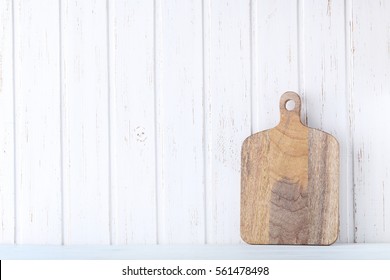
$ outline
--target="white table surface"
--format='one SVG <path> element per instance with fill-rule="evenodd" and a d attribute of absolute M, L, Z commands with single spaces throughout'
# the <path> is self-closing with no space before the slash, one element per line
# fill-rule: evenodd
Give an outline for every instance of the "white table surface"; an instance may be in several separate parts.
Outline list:
<path fill-rule="evenodd" d="M 390 259 L 390 243 L 383 244 L 378 243 L 374 244 L 335 244 L 331 246 L 255 246 L 242 244 L 240 245 L 142 245 L 120 246 L 96 246 L 92 245 L 74 246 L 4 245 L 0 245 L 0 259 L 4 260 L 9 259 L 112 259 L 122 260 L 127 259 L 131 260 L 138 259 L 267 259 L 271 260 L 284 259 L 384 259 Z"/>

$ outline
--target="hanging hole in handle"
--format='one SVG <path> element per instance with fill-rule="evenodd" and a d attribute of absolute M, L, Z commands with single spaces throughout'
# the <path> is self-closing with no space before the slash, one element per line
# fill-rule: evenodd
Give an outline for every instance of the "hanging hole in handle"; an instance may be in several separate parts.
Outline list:
<path fill-rule="evenodd" d="M 291 111 L 293 111 L 295 107 L 295 105 L 296 105 L 294 100 L 290 99 L 286 101 L 285 106 L 286 110 Z"/>

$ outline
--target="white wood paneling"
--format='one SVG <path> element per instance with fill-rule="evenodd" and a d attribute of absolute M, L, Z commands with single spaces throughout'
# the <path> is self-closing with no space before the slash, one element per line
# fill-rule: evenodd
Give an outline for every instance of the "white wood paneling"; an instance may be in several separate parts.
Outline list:
<path fill-rule="evenodd" d="M 240 151 L 243 140 L 252 133 L 275 126 L 279 120 L 279 97 L 286 90 L 298 91 L 303 98 L 302 119 L 312 127 L 322 129 L 336 136 L 340 144 L 340 242 L 390 242 L 389 134 L 386 125 L 387 102 L 390 98 L 390 1 L 302 1 L 219 0 L 181 1 L 156 0 L 138 1 L 104 0 L 19 1 L 0 0 L 0 243 L 76 244 L 239 243 Z"/>
<path fill-rule="evenodd" d="M 13 119 L 14 115 L 13 88 L 13 12 L 11 0 L 1 0 L 0 5 L 0 93 L 0 181 L 0 243 L 14 243 L 14 165 L 14 128 Z"/>
<path fill-rule="evenodd" d="M 158 243 L 204 243 L 205 237 L 204 190 L 203 125 L 203 99 L 202 88 L 203 84 L 202 63 L 202 1 L 180 1 L 156 1 L 156 63 L 157 125 L 158 184 Z"/>
<path fill-rule="evenodd" d="M 61 44 L 62 94 L 62 106 L 63 118 L 62 122 L 63 166 L 64 233 L 64 244 L 90 243 L 95 244 L 108 244 L 110 240 L 109 211 L 109 141 L 108 110 L 109 106 L 108 85 L 108 50 L 106 1 L 82 1 L 70 0 L 61 2 Z"/>
<path fill-rule="evenodd" d="M 59 29 L 59 9 L 58 2 L 48 1 L 41 1 L 41 5 L 28 1 L 15 1 L 14 6 L 15 92 L 15 140 L 16 152 L 15 156 L 16 176 L 16 242 L 21 244 L 38 243 L 56 244 L 61 242 L 61 207 L 60 120 Z M 46 12 L 42 15 L 42 6 Z"/>
<path fill-rule="evenodd" d="M 156 243 L 156 184 L 155 170 L 156 162 L 155 158 L 154 93 L 154 1 L 118 1 L 109 1 L 110 66 L 111 126 L 111 139 L 112 223 L 113 244 L 143 243 Z"/>
<path fill-rule="evenodd" d="M 300 87 L 301 93 L 305 98 L 304 106 L 306 107 L 308 126 L 320 129 L 332 134 L 338 139 L 341 159 L 340 164 L 340 229 L 339 242 L 354 242 L 352 175 L 351 163 L 351 152 L 349 139 L 348 98 L 346 88 L 345 50 L 345 34 L 344 23 L 345 17 L 344 3 L 340 1 L 301 1 L 299 5 L 299 20 L 300 55 L 301 67 L 300 71 L 301 83 Z"/>
<path fill-rule="evenodd" d="M 299 92 L 298 45 L 298 28 L 297 1 L 288 1 L 278 0 L 276 1 L 254 1 L 252 19 L 252 27 L 255 36 L 252 40 L 252 50 L 254 57 L 252 63 L 254 86 L 252 89 L 253 100 L 259 103 L 253 104 L 253 132 L 256 132 L 273 127 L 279 122 L 279 97 L 286 91 L 290 90 Z"/>
<path fill-rule="evenodd" d="M 205 1 L 204 12 L 204 30 L 205 36 L 204 41 L 205 63 L 205 99 L 206 149 L 207 203 L 206 207 L 207 213 L 207 243 L 240 243 L 239 222 L 240 172 L 241 145 L 244 139 L 250 135 L 251 128 L 250 55 L 250 1 L 236 1 L 222 0 L 220 1 Z"/>
<path fill-rule="evenodd" d="M 390 3 L 386 1 L 354 1 L 348 5 L 351 9 L 349 14 L 350 36 L 350 46 L 352 65 L 350 70 L 351 104 L 353 121 L 352 125 L 353 141 L 355 200 L 355 225 L 357 242 L 390 242 L 390 183 L 389 172 L 390 150 L 389 146 L 390 136 L 388 129 L 388 105 L 390 101 L 390 16 Z"/>

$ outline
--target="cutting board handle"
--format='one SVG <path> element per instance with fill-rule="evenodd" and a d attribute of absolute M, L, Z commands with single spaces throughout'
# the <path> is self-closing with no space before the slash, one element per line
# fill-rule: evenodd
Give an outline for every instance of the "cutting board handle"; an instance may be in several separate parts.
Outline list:
<path fill-rule="evenodd" d="M 301 100 L 300 96 L 296 93 L 291 91 L 288 91 L 283 94 L 280 99 L 280 124 L 288 124 L 291 122 L 297 122 L 301 124 L 302 124 L 300 119 L 301 105 Z M 289 101 L 293 101 L 295 107 L 288 109 L 287 104 Z"/>

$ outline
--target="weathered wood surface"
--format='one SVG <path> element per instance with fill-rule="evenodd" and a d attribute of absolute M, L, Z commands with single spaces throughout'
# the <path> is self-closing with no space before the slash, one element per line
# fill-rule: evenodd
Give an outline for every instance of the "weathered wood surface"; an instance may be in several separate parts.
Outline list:
<path fill-rule="evenodd" d="M 302 94 L 302 123 L 331 133 L 338 139 L 340 151 L 340 182 L 339 199 L 340 231 L 338 242 L 390 242 L 390 173 L 389 130 L 385 129 L 388 117 L 390 62 L 390 4 L 383 1 L 292 1 L 222 0 L 197 2 L 185 1 L 133 1 L 105 0 L 91 1 L 69 0 L 57 2 L 0 0 L 0 243 L 76 244 L 205 243 L 240 243 L 240 147 L 247 135 L 277 125 L 279 111 L 277 104 L 281 92 L 292 90 Z"/>
<path fill-rule="evenodd" d="M 0 3 L 0 90 L 0 149 L 1 153 L 0 170 L 0 243 L 5 244 L 15 243 L 15 176 L 15 168 L 14 126 L 13 122 L 14 118 L 14 92 L 13 73 L 14 69 L 13 60 L 13 16 L 12 1 L 8 0 L 1 0 Z"/>
<path fill-rule="evenodd" d="M 309 244 L 328 245 L 336 241 L 338 234 L 338 202 L 339 180 L 339 150 L 337 140 L 329 134 L 303 125 L 300 120 L 301 101 L 299 96 L 292 92 L 287 92 L 281 96 L 280 105 L 281 116 L 280 122 L 275 128 L 257 133 L 249 137 L 244 141 L 242 149 L 241 204 L 241 235 L 244 241 L 253 244 Z M 291 100 L 295 102 L 295 107 L 289 111 L 285 105 Z"/>

